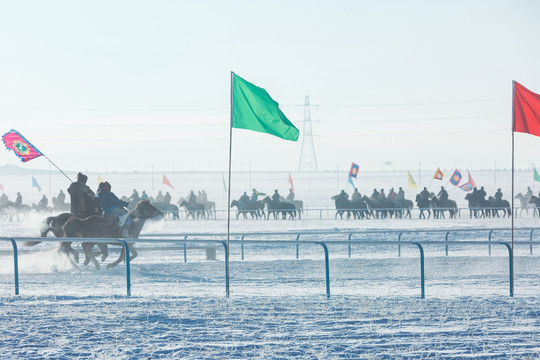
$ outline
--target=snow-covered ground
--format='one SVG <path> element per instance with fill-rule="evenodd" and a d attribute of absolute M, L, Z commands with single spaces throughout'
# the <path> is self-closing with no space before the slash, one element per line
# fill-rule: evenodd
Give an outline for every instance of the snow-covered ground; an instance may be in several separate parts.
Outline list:
<path fill-rule="evenodd" d="M 321 359 L 492 358 L 511 359 L 536 358 L 540 356 L 540 270 L 538 259 L 539 248 L 530 256 L 528 246 L 515 247 L 515 297 L 509 297 L 508 261 L 506 249 L 494 247 L 490 257 L 486 246 L 452 246 L 448 257 L 440 245 L 426 246 L 426 298 L 421 300 L 418 249 L 403 247 L 399 258 L 396 246 L 353 246 L 350 259 L 345 245 L 330 245 L 331 299 L 326 298 L 323 251 L 319 246 L 303 245 L 297 261 L 295 245 L 245 245 L 245 260 L 241 261 L 239 244 L 231 246 L 231 297 L 226 299 L 223 251 L 219 246 L 216 261 L 205 260 L 204 249 L 189 249 L 185 264 L 183 250 L 161 250 L 159 244 L 138 244 L 139 248 L 155 247 L 154 251 L 141 251 L 132 264 L 132 297 L 125 297 L 125 265 L 110 270 L 95 270 L 91 267 L 74 267 L 54 250 L 54 244 L 42 244 L 32 248 L 21 248 L 20 259 L 20 296 L 13 296 L 13 267 L 8 243 L 0 244 L 0 315 L 2 326 L 0 338 L 0 359 L 218 359 L 257 358 L 262 359 L 315 358 Z M 313 219 L 297 221 L 232 221 L 232 232 L 296 232 L 329 231 L 332 235 L 307 235 L 306 240 L 340 238 L 352 231 L 368 230 L 486 228 L 509 227 L 510 220 L 396 220 L 342 221 Z M 142 231 L 146 235 L 165 233 L 221 233 L 226 231 L 226 220 L 188 221 L 182 220 L 151 223 Z M 19 223 L 3 223 L 0 236 L 36 236 L 42 216 L 33 214 L 29 220 Z M 452 234 L 453 240 L 485 240 L 488 232 L 473 232 Z M 444 240 L 444 234 L 408 234 L 402 240 Z M 516 220 L 516 227 L 536 226 L 537 219 L 524 217 Z M 364 239 L 396 240 L 396 234 L 360 236 Z M 494 233 L 494 240 L 509 241 L 509 232 Z M 517 232 L 515 240 L 528 240 L 528 232 Z"/>

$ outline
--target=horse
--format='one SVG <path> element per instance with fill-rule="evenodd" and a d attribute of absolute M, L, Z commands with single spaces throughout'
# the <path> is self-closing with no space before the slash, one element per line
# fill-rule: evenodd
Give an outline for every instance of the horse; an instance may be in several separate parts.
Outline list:
<path fill-rule="evenodd" d="M 533 204 L 534 203 L 530 203 L 531 197 L 521 194 L 523 193 L 519 193 L 513 198 L 518 199 L 519 199 L 521 204 L 520 208 L 520 217 L 522 216 L 522 212 L 525 210 L 528 215 L 528 210 L 529 208 L 533 209 L 534 216 L 536 214 L 536 210 Z"/>
<path fill-rule="evenodd" d="M 215 219 L 215 202 L 209 201 L 201 202 L 203 201 L 197 201 L 197 203 L 201 204 L 204 206 L 204 210 L 208 219 L 213 218 Z"/>
<path fill-rule="evenodd" d="M 469 204 L 470 214 L 470 219 L 474 215 L 475 218 L 483 218 L 490 217 L 491 214 L 487 208 L 490 208 L 491 206 L 487 200 L 483 199 L 473 199 L 473 193 L 468 193 L 465 197 Z"/>
<path fill-rule="evenodd" d="M 331 197 L 332 200 L 334 200 L 336 209 L 335 219 L 339 215 L 341 219 L 343 219 L 343 215 L 346 211 L 347 215 L 347 219 L 349 219 L 351 215 L 352 214 L 356 219 L 356 216 L 353 210 L 353 206 L 351 201 L 339 195 L 336 195 Z"/>
<path fill-rule="evenodd" d="M 488 206 L 491 208 L 491 212 L 494 218 L 495 216 L 499 218 L 500 218 L 499 214 L 499 210 L 503 210 L 503 217 L 507 217 L 506 216 L 510 217 L 512 213 L 511 207 L 509 202 L 507 200 L 503 200 L 503 199 L 498 200 L 490 196 L 488 200 L 487 200 L 490 205 Z"/>
<path fill-rule="evenodd" d="M 17 205 L 13 201 L 8 201 L 6 206 L 2 207 L 1 216 L 3 220 L 7 220 L 12 221 L 16 218 L 17 221 L 21 221 L 26 219 L 30 215 L 31 207 L 25 204 Z"/>
<path fill-rule="evenodd" d="M 404 214 L 403 218 L 407 218 L 411 219 L 411 210 L 414 206 L 413 202 L 411 200 L 405 199 L 400 199 L 402 200 L 397 200 L 400 204 L 401 212 L 402 214 L 404 209 L 405 210 L 405 214 Z"/>
<path fill-rule="evenodd" d="M 170 214 L 172 220 L 179 220 L 179 207 L 173 204 L 161 202 L 151 202 L 151 204 L 159 210 L 166 215 Z"/>
<path fill-rule="evenodd" d="M 185 199 L 180 199 L 182 200 L 178 202 L 180 207 L 184 207 L 186 208 L 187 216 L 187 220 L 191 216 L 193 220 L 198 219 L 200 218 L 198 217 L 206 218 L 206 216 L 205 209 L 203 204 L 187 202 Z"/>
<path fill-rule="evenodd" d="M 531 197 L 529 201 L 530 204 L 534 204 L 535 208 L 534 211 L 535 215 L 538 210 L 539 215 L 540 217 L 540 198 L 533 195 Z"/>
<path fill-rule="evenodd" d="M 243 218 L 246 219 L 248 214 L 251 215 L 251 219 L 258 219 L 259 217 L 259 206 L 258 202 L 255 203 L 250 201 L 242 204 L 238 201 L 234 199 L 231 203 L 231 207 L 235 207 L 237 208 L 236 219 L 238 219 L 240 215 L 243 215 Z"/>
<path fill-rule="evenodd" d="M 270 216 L 270 212 L 274 214 L 274 220 L 278 217 L 280 212 L 282 215 L 282 219 L 286 219 L 288 214 L 290 219 L 294 219 L 296 215 L 296 209 L 293 203 L 283 202 L 273 200 L 267 195 L 261 202 L 265 203 L 268 209 L 268 213 L 267 220 Z"/>
<path fill-rule="evenodd" d="M 420 219 L 422 218 L 426 219 L 424 212 L 425 211 L 427 211 L 428 215 L 427 219 L 429 219 L 431 215 L 430 204 L 430 200 L 429 198 L 425 198 L 417 194 L 416 199 L 415 198 L 418 207 L 420 211 L 419 218 Z"/>
<path fill-rule="evenodd" d="M 95 215 L 85 219 L 81 219 L 74 217 L 69 218 L 62 227 L 63 232 L 65 237 L 98 238 L 122 238 L 122 229 L 117 223 L 113 223 L 101 216 Z M 147 219 L 153 218 L 158 216 L 163 217 L 163 213 L 151 204 L 149 200 L 140 200 L 134 209 L 128 214 L 133 220 L 128 230 L 129 238 L 137 239 Z M 101 243 L 84 242 L 82 246 L 85 256 L 84 266 L 92 261 L 97 269 L 101 268 L 94 256 L 93 249 L 95 245 L 99 245 Z M 114 262 L 107 265 L 108 269 L 115 267 L 124 260 L 126 255 L 124 247 L 122 246 L 119 258 Z M 129 244 L 130 261 L 137 257 L 138 254 L 134 247 L 134 244 Z M 107 243 L 110 245 L 120 245 L 117 243 Z M 103 255 L 106 257 L 106 251 Z"/>
<path fill-rule="evenodd" d="M 449 211 L 449 218 L 455 218 L 458 212 L 457 203 L 453 200 L 447 199 L 443 201 L 435 196 L 431 197 L 431 204 L 433 212 L 434 218 L 438 218 L 440 217 L 445 218 L 444 211 Z"/>

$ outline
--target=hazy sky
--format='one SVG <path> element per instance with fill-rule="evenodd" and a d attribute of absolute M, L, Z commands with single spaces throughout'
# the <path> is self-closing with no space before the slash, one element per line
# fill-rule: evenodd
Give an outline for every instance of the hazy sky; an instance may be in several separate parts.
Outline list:
<path fill-rule="evenodd" d="M 540 92 L 540 1 L 137 1 L 0 1 L 0 133 L 16 128 L 61 167 L 68 170 L 113 171 L 135 170 L 150 171 L 153 163 L 156 171 L 228 169 L 230 70 L 267 90 L 301 132 L 298 144 L 246 130 L 234 130 L 233 170 L 297 170 L 301 150 L 305 96 L 310 95 L 315 148 L 319 169 L 347 169 L 354 160 L 362 170 L 379 170 L 383 161 L 392 161 L 394 169 L 444 168 L 509 168 L 511 156 L 511 80 L 516 80 L 533 91 Z M 516 133 L 516 167 L 540 164 L 540 138 Z M 21 164 L 11 152 L 0 150 L 0 164 Z M 49 168 L 47 160 L 40 158 L 23 165 L 27 168 Z"/>

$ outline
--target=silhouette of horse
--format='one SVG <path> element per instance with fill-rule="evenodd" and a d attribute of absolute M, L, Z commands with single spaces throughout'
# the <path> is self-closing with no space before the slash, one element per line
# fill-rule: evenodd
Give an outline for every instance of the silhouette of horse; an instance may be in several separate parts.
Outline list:
<path fill-rule="evenodd" d="M 522 194 L 523 193 L 519 193 L 513 198 L 520 200 L 521 205 L 520 208 L 520 216 L 521 218 L 522 214 L 524 210 L 528 216 L 528 210 L 532 208 L 534 216 L 536 216 L 536 208 L 535 208 L 533 203 L 530 202 L 531 198 L 533 198 Z"/>
<path fill-rule="evenodd" d="M 69 218 L 62 228 L 65 237 L 98 238 L 122 238 L 122 228 L 116 223 L 112 223 L 103 217 L 95 215 L 85 219 L 81 219 L 74 217 Z M 163 217 L 163 213 L 151 204 L 149 200 L 141 200 L 129 214 L 133 220 L 128 230 L 129 238 L 138 238 L 139 235 L 147 219 L 153 218 L 158 216 Z M 84 242 L 82 246 L 85 256 L 84 266 L 92 261 L 97 269 L 101 268 L 94 256 L 93 249 L 95 245 L 99 245 L 101 243 Z M 126 255 L 124 247 L 122 246 L 119 258 L 114 262 L 107 265 L 108 269 L 115 267 L 124 260 Z M 134 259 L 138 254 L 134 247 L 134 244 L 129 244 L 130 257 L 130 261 Z M 120 245 L 117 243 L 110 243 L 107 245 Z"/>
<path fill-rule="evenodd" d="M 336 209 L 335 220 L 339 214 L 341 220 L 342 218 L 343 220 L 343 215 L 346 211 L 347 217 L 345 218 L 349 219 L 351 215 L 352 214 L 356 219 L 356 215 L 353 210 L 353 206 L 351 201 L 347 199 L 344 198 L 338 194 L 339 195 L 332 196 L 331 199 L 334 200 Z"/>
<path fill-rule="evenodd" d="M 474 199 L 472 193 L 468 193 L 465 197 L 469 204 L 470 214 L 470 218 L 474 217 L 477 218 L 485 218 L 491 215 L 488 208 L 490 208 L 490 205 L 488 201 L 484 199 Z"/>
<path fill-rule="evenodd" d="M 506 200 L 500 199 L 502 200 L 498 200 L 490 196 L 487 201 L 491 209 L 491 213 L 493 217 L 495 217 L 500 218 L 499 214 L 499 210 L 503 210 L 503 217 L 507 217 L 506 216 L 510 217 L 512 213 L 511 207 L 509 202 Z"/>
<path fill-rule="evenodd" d="M 275 214 L 273 215 L 275 220 L 281 212 L 282 219 L 286 219 L 288 214 L 290 219 L 295 219 L 296 215 L 296 210 L 295 205 L 291 203 L 272 200 L 269 196 L 267 196 L 261 201 L 266 204 L 268 210 L 268 214 L 267 219 L 269 219 L 271 213 Z"/>
<path fill-rule="evenodd" d="M 540 198 L 533 195 L 530 199 L 529 202 L 530 204 L 534 204 L 535 207 L 533 211 L 534 211 L 536 217 L 536 213 L 538 210 L 538 214 L 540 217 Z"/>
<path fill-rule="evenodd" d="M 403 218 L 407 218 L 411 219 L 411 210 L 414 206 L 413 202 L 411 200 L 405 199 L 401 199 L 403 200 L 397 200 L 400 205 L 401 210 L 402 208 L 401 213 L 403 214 L 403 210 L 405 210 L 405 215 L 404 213 Z"/>
<path fill-rule="evenodd" d="M 179 220 L 179 207 L 173 204 L 161 202 L 152 202 L 150 203 L 164 214 L 164 216 L 170 215 L 171 219 L 174 220 Z"/>
<path fill-rule="evenodd" d="M 436 197 L 437 196 L 432 196 L 431 201 L 431 205 L 434 217 L 438 219 L 439 217 L 445 218 L 444 211 L 449 211 L 449 218 L 456 218 L 458 212 L 457 203 L 453 200 L 448 199 L 443 201 Z"/>
<path fill-rule="evenodd" d="M 247 215 L 250 214 L 252 219 L 258 219 L 259 217 L 259 204 L 250 201 L 241 205 L 240 204 L 237 200 L 233 200 L 231 203 L 231 207 L 235 207 L 237 208 L 236 219 L 238 219 L 241 213 L 243 215 L 244 219 L 247 219 Z"/>
<path fill-rule="evenodd" d="M 209 219 L 211 218 L 215 218 L 215 202 L 209 201 L 204 202 L 197 200 L 197 203 L 202 204 L 206 213 L 207 218 Z"/>
<path fill-rule="evenodd" d="M 425 211 L 427 211 L 428 215 L 428 219 L 430 218 L 431 214 L 431 209 L 430 211 L 431 205 L 430 200 L 429 198 L 425 198 L 417 194 L 416 199 L 415 198 L 418 207 L 420 211 L 419 218 L 419 219 L 423 218 L 426 219 L 424 212 Z"/>
<path fill-rule="evenodd" d="M 203 204 L 187 202 L 185 199 L 181 199 L 181 201 L 179 201 L 179 206 L 182 207 L 182 206 L 186 208 L 187 216 L 187 220 L 191 216 L 193 220 L 198 219 L 201 217 L 206 219 L 206 216 L 205 209 Z"/>

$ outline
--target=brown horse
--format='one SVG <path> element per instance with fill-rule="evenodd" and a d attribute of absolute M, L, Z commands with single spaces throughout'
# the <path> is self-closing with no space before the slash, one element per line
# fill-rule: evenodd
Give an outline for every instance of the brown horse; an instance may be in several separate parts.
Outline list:
<path fill-rule="evenodd" d="M 122 230 L 116 223 L 112 223 L 106 219 L 100 216 L 92 216 L 85 219 L 80 219 L 75 217 L 69 218 L 62 228 L 65 237 L 98 238 L 122 238 Z M 133 220 L 128 231 L 130 238 L 138 238 L 146 220 L 158 216 L 163 216 L 163 213 L 156 208 L 147 200 L 141 200 L 129 214 Z M 84 242 L 82 245 L 85 256 L 84 264 L 87 265 L 91 260 L 94 264 L 97 270 L 100 268 L 98 261 L 94 257 L 93 249 L 95 245 L 108 245 L 103 243 Z M 115 267 L 124 260 L 126 255 L 124 247 L 122 246 L 120 255 L 118 259 L 112 263 L 107 265 L 108 269 Z M 134 248 L 133 244 L 129 244 L 130 260 L 134 259 L 138 254 Z M 120 245 L 117 243 L 109 243 L 109 245 Z"/>

